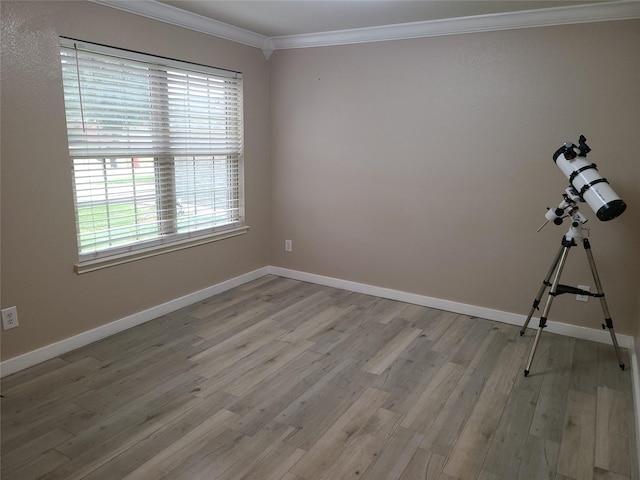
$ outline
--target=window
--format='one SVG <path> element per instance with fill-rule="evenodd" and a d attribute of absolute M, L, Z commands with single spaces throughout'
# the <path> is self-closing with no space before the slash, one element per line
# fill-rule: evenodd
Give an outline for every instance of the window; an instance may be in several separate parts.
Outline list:
<path fill-rule="evenodd" d="M 241 74 L 61 38 L 61 60 L 70 158 L 73 177 L 80 272 L 83 265 L 110 264 L 217 239 L 245 232 L 243 205 L 243 106 Z"/>

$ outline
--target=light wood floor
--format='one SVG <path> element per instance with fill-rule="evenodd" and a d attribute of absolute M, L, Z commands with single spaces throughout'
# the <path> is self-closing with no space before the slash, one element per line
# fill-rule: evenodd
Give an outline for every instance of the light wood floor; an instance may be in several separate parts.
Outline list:
<path fill-rule="evenodd" d="M 322 480 L 351 479 L 374 480 L 519 480 L 638 480 L 630 372 L 619 370 L 612 346 L 544 333 L 529 378 L 522 375 L 533 334 L 519 336 L 519 327 L 276 277 L 267 276 L 208 300 L 3 379 L 2 384 L 2 480 L 188 479 Z"/>

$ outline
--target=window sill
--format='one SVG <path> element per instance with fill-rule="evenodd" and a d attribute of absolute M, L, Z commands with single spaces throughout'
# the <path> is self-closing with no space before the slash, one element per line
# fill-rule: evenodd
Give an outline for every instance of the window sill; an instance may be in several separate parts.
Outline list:
<path fill-rule="evenodd" d="M 83 274 L 155 256 L 171 252 L 185 249 L 229 238 L 244 234 L 250 229 L 249 225 L 236 228 L 216 233 L 210 235 L 187 239 L 163 245 L 151 247 L 147 249 L 134 251 L 85 261 L 75 264 L 74 269 L 77 274 Z"/>

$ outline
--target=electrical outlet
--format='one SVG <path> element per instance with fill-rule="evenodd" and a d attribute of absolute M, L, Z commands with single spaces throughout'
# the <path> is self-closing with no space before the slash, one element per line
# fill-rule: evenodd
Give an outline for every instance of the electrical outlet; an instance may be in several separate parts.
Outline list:
<path fill-rule="evenodd" d="M 2 310 L 1 312 L 2 318 L 3 329 L 6 330 L 17 327 L 19 326 L 17 310 L 17 307 L 13 306 Z"/>
<path fill-rule="evenodd" d="M 581 295 L 580 294 L 576 295 L 576 301 L 588 302 L 589 298 L 589 296 L 587 295 Z M 578 285 L 577 288 L 578 288 L 585 291 L 590 292 L 590 286 Z"/>
<path fill-rule="evenodd" d="M 292 252 L 292 240 L 286 239 L 284 243 L 284 250 L 287 252 Z"/>

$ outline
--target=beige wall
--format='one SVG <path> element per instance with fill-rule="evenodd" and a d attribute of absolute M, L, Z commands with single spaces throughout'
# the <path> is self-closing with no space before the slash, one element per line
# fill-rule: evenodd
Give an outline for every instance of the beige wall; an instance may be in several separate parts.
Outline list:
<path fill-rule="evenodd" d="M 268 264 L 522 314 L 527 311 L 566 228 L 550 226 L 536 234 L 546 206 L 557 205 L 566 182 L 550 157 L 561 143 L 585 133 L 593 150 L 591 158 L 630 206 L 627 213 L 606 225 L 597 221 L 587 206 L 594 251 L 618 333 L 640 335 L 639 275 L 640 164 L 637 160 L 640 65 L 631 46 L 640 43 L 640 21 L 626 21 L 275 52 L 269 62 L 255 49 L 86 2 L 2 2 L 2 8 L 2 227 L 2 308 L 17 304 L 21 327 L 2 333 L 3 360 L 130 315 Z M 72 194 L 57 46 L 58 34 L 244 72 L 245 83 L 246 150 L 245 167 L 248 235 L 78 276 L 72 271 L 76 256 Z M 550 318 L 595 328 L 602 321 L 598 303 L 580 304 L 564 296 L 557 300 Z M 592 284 L 581 247 L 570 258 L 564 282 Z M 294 253 L 285 254 L 282 247 L 285 237 L 294 240 Z"/>
<path fill-rule="evenodd" d="M 2 308 L 17 305 L 21 327 L 2 333 L 2 359 L 6 359 L 155 306 L 268 264 L 268 64 L 259 50 L 85 2 L 12 2 L 2 1 L 2 110 Z M 67 149 L 65 121 L 58 48 L 59 35 L 190 61 L 243 72 L 245 80 L 245 166 L 247 223 L 251 228 L 246 235 L 87 274 L 75 275 L 73 265 L 77 261 L 71 178 Z"/>
<path fill-rule="evenodd" d="M 584 133 L 593 151 L 590 158 L 630 207 L 624 215 L 608 223 L 599 222 L 586 204 L 583 209 L 590 221 L 593 250 L 617 332 L 635 335 L 639 316 L 640 202 L 638 135 L 640 128 L 640 64 L 635 46 L 640 45 L 640 22 L 636 20 L 505 31 L 346 46 L 277 51 L 270 60 L 272 200 L 271 264 L 288 268 L 525 315 L 568 227 L 551 225 L 537 233 L 547 206 L 556 206 L 568 182 L 552 160 L 552 153 L 566 141 L 575 141 Z M 566 294 L 555 301 L 549 319 L 598 329 L 603 319 L 598 302 L 580 303 Z M 562 283 L 594 285 L 582 247 L 572 250 Z M 294 253 L 283 252 L 283 239 L 293 239 Z"/>

